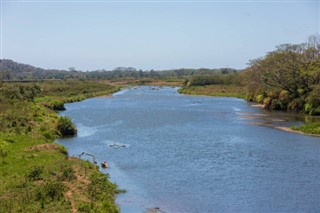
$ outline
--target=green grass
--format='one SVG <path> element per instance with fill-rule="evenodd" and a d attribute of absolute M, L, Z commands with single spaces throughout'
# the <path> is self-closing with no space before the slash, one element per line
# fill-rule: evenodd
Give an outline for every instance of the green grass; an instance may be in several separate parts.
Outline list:
<path fill-rule="evenodd" d="M 209 85 L 207 86 L 198 86 L 184 87 L 180 89 L 179 88 L 179 92 L 183 94 L 196 95 L 216 96 L 229 97 L 245 98 L 245 92 L 243 87 L 231 85 Z"/>
<path fill-rule="evenodd" d="M 82 209 L 88 212 L 120 212 L 115 203 L 115 195 L 120 192 L 114 184 L 109 182 L 107 176 L 99 173 L 96 166 L 88 162 L 73 158 L 69 158 L 67 150 L 63 147 L 53 143 L 54 139 L 60 135 L 57 129 L 58 115 L 47 105 L 51 102 L 61 101 L 63 103 L 82 100 L 86 98 L 101 95 L 106 95 L 119 90 L 119 86 L 112 86 L 98 82 L 70 81 L 49 82 L 33 83 L 18 84 L 14 83 L 0 83 L 0 177 L 1 181 L 0 188 L 0 212 L 70 212 Z M 92 188 L 96 189 L 97 197 L 102 199 L 93 199 L 90 195 Z M 96 177 L 100 180 L 103 176 L 103 182 L 98 182 L 92 177 Z M 98 190 L 105 187 L 103 185 L 107 186 L 107 190 Z M 37 88 L 37 92 L 32 91 Z"/>
<path fill-rule="evenodd" d="M 320 121 L 316 122 L 309 123 L 301 126 L 296 126 L 290 127 L 294 130 L 296 130 L 309 134 L 320 135 Z"/>
<path fill-rule="evenodd" d="M 11 135 L 1 134 L 0 137 L 1 157 L 1 186 L 0 190 L 1 194 L 0 208 L 7 212 L 35 212 L 41 210 L 41 202 L 37 201 L 36 198 L 37 193 L 42 190 L 46 183 L 53 181 L 57 181 L 55 174 L 59 173 L 59 165 L 66 164 L 67 162 L 65 153 L 61 151 L 62 149 L 56 146 L 55 150 L 51 148 L 44 150 L 34 148 L 46 141 L 40 136 L 30 133 L 31 134 L 19 135 Z M 55 212 L 53 211 L 63 212 L 70 208 L 70 203 L 66 202 L 66 198 L 61 200 L 50 200 L 42 204 L 48 211 L 46 212 Z M 42 172 L 37 180 L 30 178 L 32 175 L 32 171 L 36 170 L 36 168 L 41 168 Z"/>

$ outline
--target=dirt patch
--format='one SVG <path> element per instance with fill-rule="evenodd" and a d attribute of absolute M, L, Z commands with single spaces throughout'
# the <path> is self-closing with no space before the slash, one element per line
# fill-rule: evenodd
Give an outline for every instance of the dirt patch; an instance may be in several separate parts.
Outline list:
<path fill-rule="evenodd" d="M 88 186 L 90 183 L 88 176 L 86 176 L 84 169 L 79 165 L 73 165 L 72 168 L 74 172 L 74 176 L 75 176 L 74 180 L 69 182 L 68 181 L 64 182 L 65 186 L 67 187 L 67 191 L 65 192 L 65 196 L 71 204 L 71 212 L 74 213 L 78 212 L 78 203 L 80 202 L 84 202 L 89 203 L 90 201 L 89 199 L 84 192 L 85 191 L 86 191 Z M 78 158 L 70 157 L 69 160 L 74 161 L 79 161 L 79 159 Z"/>
<path fill-rule="evenodd" d="M 71 211 L 72 213 L 76 213 L 77 211 L 76 205 L 73 198 L 73 194 L 72 190 L 68 190 L 65 194 L 65 197 L 70 201 L 71 205 Z"/>

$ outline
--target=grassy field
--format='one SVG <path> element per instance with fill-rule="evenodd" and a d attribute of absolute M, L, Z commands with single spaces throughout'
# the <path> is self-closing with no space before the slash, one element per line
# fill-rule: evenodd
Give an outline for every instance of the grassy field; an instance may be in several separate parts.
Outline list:
<path fill-rule="evenodd" d="M 233 97 L 244 98 L 245 94 L 245 91 L 243 87 L 231 85 L 209 85 L 205 86 L 198 86 L 184 87 L 180 89 L 179 88 L 179 92 L 183 94 L 196 95 L 216 96 L 231 97 Z"/>
<path fill-rule="evenodd" d="M 0 161 L 1 167 L 0 176 L 1 180 L 0 191 L 0 206 L 1 212 L 120 212 L 115 203 L 115 195 L 121 192 L 114 183 L 109 182 L 108 177 L 99 172 L 97 167 L 92 163 L 68 157 L 67 149 L 52 142 L 60 135 L 57 127 L 58 115 L 53 109 L 53 103 L 59 102 L 63 103 L 82 100 L 86 98 L 101 95 L 107 95 L 119 90 L 119 86 L 111 86 L 104 83 L 80 81 L 51 81 L 49 82 L 27 83 L 0 83 Z"/>

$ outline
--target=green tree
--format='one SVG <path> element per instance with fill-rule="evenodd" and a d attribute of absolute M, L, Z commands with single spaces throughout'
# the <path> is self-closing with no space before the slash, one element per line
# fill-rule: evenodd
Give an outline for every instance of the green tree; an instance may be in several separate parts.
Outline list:
<path fill-rule="evenodd" d="M 300 110 L 312 114 L 317 113 L 318 110 L 311 110 L 318 107 L 318 102 L 314 97 L 320 96 L 315 89 L 320 82 L 320 36 L 311 36 L 308 43 L 300 44 L 298 45 L 286 44 L 278 46 L 276 50 L 267 54 L 265 57 L 251 61 L 251 66 L 247 69 L 246 74 L 248 79 L 248 99 L 265 103 L 266 108 L 275 109 L 281 109 Z"/>

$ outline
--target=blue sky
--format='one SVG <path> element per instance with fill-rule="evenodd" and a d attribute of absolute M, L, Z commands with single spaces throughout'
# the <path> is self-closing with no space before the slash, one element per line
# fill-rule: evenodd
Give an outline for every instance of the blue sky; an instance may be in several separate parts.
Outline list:
<path fill-rule="evenodd" d="M 245 68 L 250 59 L 258 58 L 275 49 L 277 45 L 285 43 L 301 43 L 306 41 L 308 36 L 319 33 L 320 27 L 320 1 L 201 1 L 158 1 L 154 2 L 142 1 L 89 1 L 11 1 L 1 0 L 1 57 L 36 66 L 46 68 L 67 69 L 71 67 L 81 70 L 112 69 L 119 66 L 130 66 L 143 69 L 199 68 L 203 67 L 210 68 L 229 67 L 238 69 Z"/>

